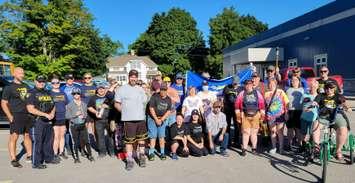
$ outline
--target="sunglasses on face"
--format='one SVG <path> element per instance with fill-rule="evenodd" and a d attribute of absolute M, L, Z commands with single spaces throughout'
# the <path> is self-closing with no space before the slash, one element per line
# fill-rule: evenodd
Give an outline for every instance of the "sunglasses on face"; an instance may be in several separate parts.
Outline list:
<path fill-rule="evenodd" d="M 320 73 L 327 73 L 329 71 L 325 70 L 321 70 Z"/>
<path fill-rule="evenodd" d="M 294 71 L 294 73 L 300 73 L 300 71 Z"/>
<path fill-rule="evenodd" d="M 84 79 L 92 79 L 92 77 L 84 77 Z"/>
<path fill-rule="evenodd" d="M 72 93 L 72 95 L 82 95 L 79 93 Z"/>
<path fill-rule="evenodd" d="M 51 82 L 51 84 L 60 84 L 60 82 Z"/>
<path fill-rule="evenodd" d="M 214 106 L 214 108 L 221 108 L 221 106 Z"/>

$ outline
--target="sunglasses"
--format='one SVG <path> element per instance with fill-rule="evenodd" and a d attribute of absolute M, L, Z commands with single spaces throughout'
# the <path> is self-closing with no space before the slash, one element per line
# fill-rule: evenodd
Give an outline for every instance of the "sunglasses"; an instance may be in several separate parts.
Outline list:
<path fill-rule="evenodd" d="M 267 72 L 274 72 L 274 70 L 267 70 Z"/>
<path fill-rule="evenodd" d="M 60 82 L 51 82 L 51 84 L 60 84 Z"/>
<path fill-rule="evenodd" d="M 92 77 L 84 77 L 84 79 L 92 79 Z"/>
<path fill-rule="evenodd" d="M 320 73 L 327 73 L 329 71 L 325 70 L 321 70 Z"/>
<path fill-rule="evenodd" d="M 67 80 L 74 80 L 74 78 L 67 78 Z"/>
<path fill-rule="evenodd" d="M 81 93 L 72 93 L 72 95 L 81 95 Z"/>
<path fill-rule="evenodd" d="M 294 71 L 294 73 L 300 73 L 300 71 Z"/>
<path fill-rule="evenodd" d="M 214 108 L 221 108 L 221 106 L 214 106 Z"/>

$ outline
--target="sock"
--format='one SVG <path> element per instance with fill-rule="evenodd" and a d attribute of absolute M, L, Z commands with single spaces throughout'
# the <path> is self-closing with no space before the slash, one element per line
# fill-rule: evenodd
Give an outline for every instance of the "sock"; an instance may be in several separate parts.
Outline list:
<path fill-rule="evenodd" d="M 153 154 L 155 151 L 155 149 L 154 148 L 150 148 L 149 151 L 149 155 Z"/>
<path fill-rule="evenodd" d="M 161 155 L 164 155 L 165 153 L 165 148 L 161 148 L 160 151 Z"/>
<path fill-rule="evenodd" d="M 132 160 L 133 162 L 133 157 L 132 152 L 127 152 L 127 158 L 128 160 Z"/>

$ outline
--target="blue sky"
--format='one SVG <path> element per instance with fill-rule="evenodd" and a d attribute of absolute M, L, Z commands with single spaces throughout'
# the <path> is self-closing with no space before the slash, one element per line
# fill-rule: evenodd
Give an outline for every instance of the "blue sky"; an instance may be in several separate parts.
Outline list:
<path fill-rule="evenodd" d="M 135 41 L 141 33 L 145 31 L 149 24 L 154 13 L 167 11 L 173 7 L 178 7 L 187 10 L 196 19 L 198 29 L 202 31 L 206 42 L 208 39 L 209 31 L 208 20 L 215 16 L 223 10 L 223 8 L 233 6 L 241 14 L 251 14 L 263 22 L 268 24 L 270 28 L 315 9 L 328 3 L 334 0 L 83 0 L 89 10 L 95 17 L 94 25 L 100 30 L 101 34 L 108 34 L 114 40 L 118 40 L 123 43 L 125 49 L 127 50 L 128 45 Z M 0 0 L 1 4 L 5 0 Z"/>

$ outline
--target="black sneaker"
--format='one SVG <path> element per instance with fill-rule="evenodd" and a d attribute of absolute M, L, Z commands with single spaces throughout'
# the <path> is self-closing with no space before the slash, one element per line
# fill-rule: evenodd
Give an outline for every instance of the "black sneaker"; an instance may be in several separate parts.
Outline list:
<path fill-rule="evenodd" d="M 154 153 L 148 155 L 148 160 L 150 161 L 154 161 L 155 157 Z"/>
<path fill-rule="evenodd" d="M 54 160 L 58 162 L 62 161 L 60 160 L 62 159 L 58 156 L 60 155 L 54 155 Z"/>
<path fill-rule="evenodd" d="M 132 170 L 134 166 L 134 161 L 130 160 L 128 160 L 126 164 L 125 170 L 126 169 L 128 171 Z"/>
<path fill-rule="evenodd" d="M 60 162 L 58 159 L 54 158 L 52 159 L 54 160 L 49 161 L 45 161 L 46 164 L 59 164 Z"/>
<path fill-rule="evenodd" d="M 74 160 L 75 165 L 77 163 L 81 163 L 81 161 L 77 158 L 75 159 Z"/>
<path fill-rule="evenodd" d="M 166 155 L 164 154 L 163 153 L 160 157 L 161 160 L 166 160 Z"/>
<path fill-rule="evenodd" d="M 92 157 L 94 156 L 88 156 L 88 160 L 92 162 L 96 160 Z"/>
<path fill-rule="evenodd" d="M 68 159 L 68 155 L 67 157 L 64 152 L 60 153 L 59 156 L 63 159 Z"/>
<path fill-rule="evenodd" d="M 144 155 L 140 155 L 139 162 L 139 166 L 143 168 L 146 167 L 146 159 Z"/>
<path fill-rule="evenodd" d="M 242 155 L 243 157 L 246 156 L 246 150 L 244 149 L 242 149 L 241 157 Z"/>
<path fill-rule="evenodd" d="M 33 164 L 32 168 L 35 169 L 45 169 L 48 167 L 46 165 L 42 164 L 38 165 L 34 166 Z"/>
<path fill-rule="evenodd" d="M 257 154 L 257 150 L 256 149 L 252 149 L 252 154 L 256 155 Z"/>
<path fill-rule="evenodd" d="M 28 156 L 27 158 L 26 156 L 25 162 L 28 163 L 32 163 L 32 156 Z"/>
<path fill-rule="evenodd" d="M 16 160 L 12 160 L 11 163 L 12 166 L 18 168 L 22 168 L 23 166 Z"/>

